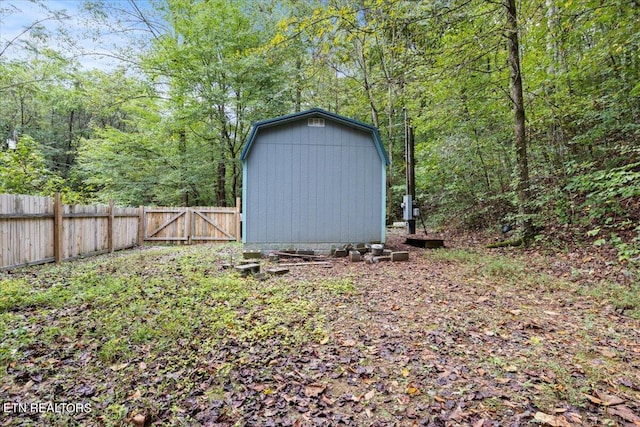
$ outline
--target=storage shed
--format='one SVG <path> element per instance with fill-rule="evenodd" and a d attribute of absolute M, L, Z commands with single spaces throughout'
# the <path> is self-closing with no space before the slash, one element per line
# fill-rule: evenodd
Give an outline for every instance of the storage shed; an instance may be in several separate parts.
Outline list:
<path fill-rule="evenodd" d="M 243 241 L 247 249 L 261 250 L 278 249 L 309 249 L 323 251 L 348 244 L 385 242 L 386 168 L 389 161 L 376 127 L 317 108 L 255 123 L 242 152 L 243 174 L 242 206 L 243 210 Z"/>

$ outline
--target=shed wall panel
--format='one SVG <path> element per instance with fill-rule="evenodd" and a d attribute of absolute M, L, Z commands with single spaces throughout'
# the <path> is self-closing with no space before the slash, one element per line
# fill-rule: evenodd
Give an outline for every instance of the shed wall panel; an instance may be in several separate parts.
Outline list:
<path fill-rule="evenodd" d="M 382 166 L 379 154 L 370 135 L 366 132 L 326 120 L 325 127 L 308 127 L 306 119 L 262 130 L 257 136 L 246 165 L 246 203 L 244 209 L 244 220 L 246 224 L 245 243 L 344 243 L 367 242 L 380 239 L 382 213 L 380 208 L 382 197 Z"/>

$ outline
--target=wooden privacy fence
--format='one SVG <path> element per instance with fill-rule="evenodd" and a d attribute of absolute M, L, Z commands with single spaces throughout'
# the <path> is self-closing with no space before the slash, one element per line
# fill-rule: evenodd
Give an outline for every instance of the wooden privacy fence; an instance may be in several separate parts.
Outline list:
<path fill-rule="evenodd" d="M 113 201 L 106 205 L 64 205 L 59 194 L 54 198 L 33 196 L 5 194 L 0 196 L 0 269 L 11 269 L 23 266 L 68 260 L 126 249 L 142 245 L 144 241 L 173 242 L 188 244 L 204 241 L 240 241 L 240 216 L 239 199 L 235 208 L 204 207 L 192 208 L 115 207 Z"/>
<path fill-rule="evenodd" d="M 114 207 L 113 201 L 107 205 L 63 205 L 59 193 L 55 198 L 6 194 L 0 196 L 0 268 L 9 269 L 21 266 L 74 259 L 83 256 L 90 256 L 133 247 L 139 244 L 138 234 L 139 208 Z"/>

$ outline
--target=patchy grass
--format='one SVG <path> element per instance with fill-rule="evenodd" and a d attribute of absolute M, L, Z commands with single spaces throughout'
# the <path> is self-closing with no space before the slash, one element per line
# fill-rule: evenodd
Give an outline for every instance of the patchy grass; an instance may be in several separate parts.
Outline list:
<path fill-rule="evenodd" d="M 86 401 L 93 404 L 93 410 L 82 423 L 121 423 L 142 405 L 161 419 L 172 413 L 175 402 L 161 400 L 163 393 L 176 393 L 171 384 L 179 389 L 178 395 L 186 395 L 201 385 L 187 371 L 200 375 L 205 372 L 219 374 L 206 389 L 221 389 L 226 374 L 240 366 L 253 344 L 294 348 L 325 335 L 322 329 L 322 319 L 317 304 L 304 297 L 308 286 L 290 286 L 286 281 L 260 282 L 219 271 L 217 264 L 225 255 L 208 246 L 146 250 L 69 264 L 29 269 L 3 276 L 0 289 L 0 330 L 3 339 L 0 345 L 0 370 L 9 374 L 0 394 L 1 400 L 10 402 L 27 395 L 38 401 L 49 401 L 52 395 L 67 401 Z M 325 284 L 331 292 L 341 292 L 348 284 L 339 281 Z M 138 399 L 126 398 L 137 391 L 145 391 Z M 178 411 L 174 419 L 189 418 Z M 211 398 L 220 398 L 220 392 L 213 392 Z"/>
<path fill-rule="evenodd" d="M 639 289 L 637 285 L 621 285 L 603 281 L 596 285 L 570 283 L 564 279 L 539 272 L 543 269 L 516 253 L 506 255 L 477 250 L 447 249 L 427 253 L 430 259 L 455 268 L 448 270 L 448 279 L 459 281 L 453 286 L 458 307 L 467 301 L 467 309 L 457 317 L 455 332 L 458 336 L 470 335 L 486 345 L 475 347 L 480 358 L 466 356 L 464 364 L 476 363 L 481 372 L 490 372 L 497 378 L 516 389 L 528 390 L 524 401 L 538 410 L 552 414 L 562 407 L 564 412 L 573 408 L 593 408 L 592 403 L 597 400 L 584 397 L 606 388 L 624 393 L 619 385 L 626 382 L 629 377 L 639 380 L 637 354 L 640 348 L 629 336 L 637 336 L 640 331 L 636 321 L 640 308 Z M 617 425 L 617 421 L 606 415 L 601 418 L 593 417 L 586 425 Z M 638 383 L 634 381 L 630 406 L 637 408 L 640 404 Z M 576 421 L 568 418 L 557 422 Z M 510 398 L 518 401 L 517 395 Z M 462 290 L 461 286 L 472 287 Z"/>
<path fill-rule="evenodd" d="M 486 278 L 495 281 L 503 281 L 507 284 L 522 287 L 536 287 L 542 292 L 547 292 L 559 289 L 576 290 L 577 294 L 589 296 L 603 303 L 611 304 L 618 312 L 640 320 L 640 282 L 625 284 L 614 283 L 605 279 L 585 284 L 572 284 L 562 279 L 538 272 L 519 256 L 509 256 L 501 254 L 493 254 L 476 250 L 450 249 L 435 251 L 430 257 L 436 260 L 454 264 L 459 266 L 469 274 Z"/>
<path fill-rule="evenodd" d="M 580 287 L 581 294 L 590 296 L 601 301 L 612 304 L 620 313 L 628 315 L 636 319 L 640 319 L 640 282 L 633 283 L 629 285 L 614 283 L 604 280 L 596 284 L 584 285 Z"/>
<path fill-rule="evenodd" d="M 0 277 L 0 336 L 1 402 L 66 402 L 91 404 L 90 413 L 60 414 L 3 414 L 1 425 L 124 425 L 140 414 L 148 425 L 353 425 L 449 425 L 521 425 L 545 422 L 560 425 L 621 425 L 640 409 L 640 326 L 637 319 L 638 290 L 610 284 L 574 284 L 545 273 L 522 255 L 507 256 L 484 250 L 412 250 L 410 263 L 350 263 L 344 259 L 333 260 L 333 268 L 296 267 L 287 275 L 260 281 L 230 273 L 221 266 L 238 256 L 238 245 L 148 249 L 65 264 L 23 269 Z"/>
<path fill-rule="evenodd" d="M 429 257 L 435 260 L 453 263 L 471 271 L 475 274 L 479 274 L 488 278 L 498 278 L 517 282 L 524 278 L 526 273 L 524 265 L 519 261 L 503 255 L 493 255 L 489 253 L 475 250 L 461 249 L 442 249 L 429 254 Z"/>

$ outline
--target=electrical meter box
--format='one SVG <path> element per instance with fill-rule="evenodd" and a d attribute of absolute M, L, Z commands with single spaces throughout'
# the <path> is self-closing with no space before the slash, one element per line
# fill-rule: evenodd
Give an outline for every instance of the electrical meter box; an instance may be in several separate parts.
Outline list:
<path fill-rule="evenodd" d="M 403 209 L 403 220 L 408 221 L 406 220 L 411 220 L 414 218 L 413 213 L 413 201 L 411 195 L 404 195 L 403 197 L 403 201 L 402 205 Z"/>

